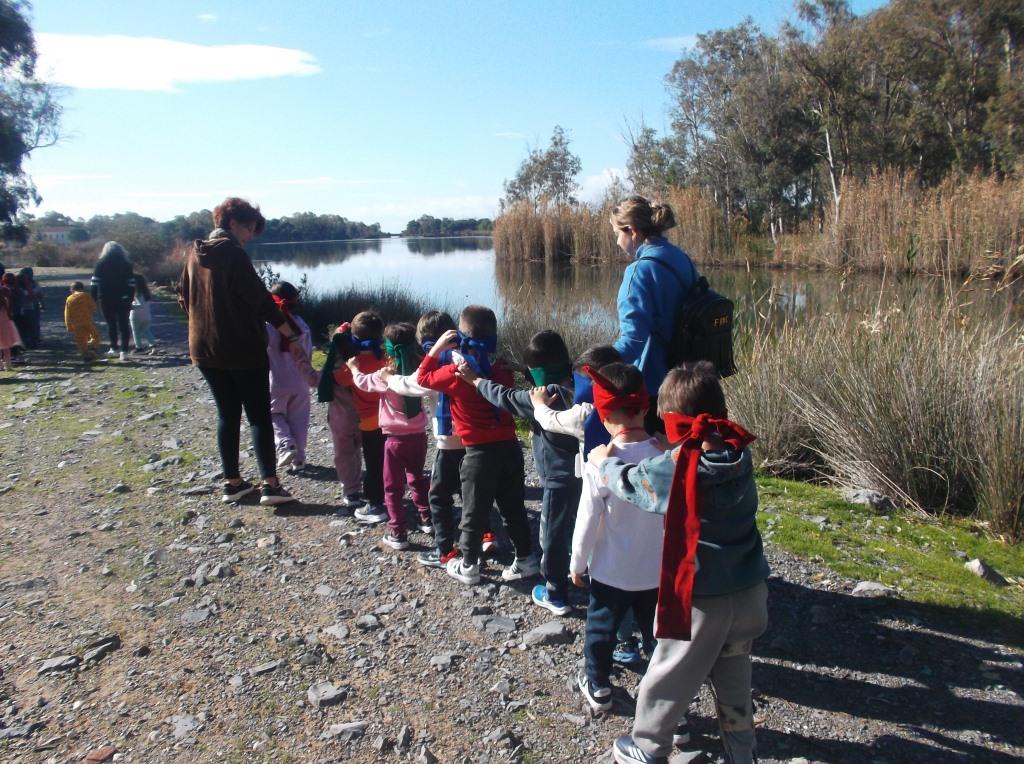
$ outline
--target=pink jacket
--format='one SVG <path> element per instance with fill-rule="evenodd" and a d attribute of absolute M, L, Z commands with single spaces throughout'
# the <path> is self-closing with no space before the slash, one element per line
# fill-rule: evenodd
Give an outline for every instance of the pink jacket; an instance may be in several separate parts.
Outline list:
<path fill-rule="evenodd" d="M 427 418 L 424 406 L 416 416 L 411 418 L 406 417 L 403 396 L 390 389 L 387 383 L 381 379 L 376 373 L 366 374 L 357 371 L 352 373 L 353 385 L 359 390 L 381 394 L 379 406 L 379 423 L 384 435 L 405 435 L 419 433 L 426 434 Z"/>

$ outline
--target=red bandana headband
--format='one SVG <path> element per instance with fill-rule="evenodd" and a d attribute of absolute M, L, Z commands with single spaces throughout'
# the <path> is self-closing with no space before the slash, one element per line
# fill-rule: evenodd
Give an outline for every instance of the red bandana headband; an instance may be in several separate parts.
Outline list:
<path fill-rule="evenodd" d="M 671 486 L 666 516 L 655 634 L 658 638 L 689 640 L 691 635 L 692 601 L 697 546 L 699 541 L 701 508 L 698 472 L 702 444 L 709 435 L 717 433 L 730 448 L 741 450 L 756 438 L 731 420 L 715 418 L 708 414 L 691 417 L 674 412 L 663 415 L 669 441 L 680 445 Z"/>
<path fill-rule="evenodd" d="M 649 407 L 649 395 L 644 385 L 632 393 L 624 394 L 616 391 L 613 385 L 596 369 L 590 366 L 584 366 L 583 371 L 592 379 L 593 387 L 594 405 L 602 419 L 606 419 L 611 412 L 617 409 L 639 412 Z"/>
<path fill-rule="evenodd" d="M 298 299 L 288 300 L 276 294 L 271 294 L 273 300 L 278 309 L 284 316 L 289 326 L 297 336 L 302 333 L 291 315 L 291 308 L 298 304 Z M 288 352 L 290 348 L 290 339 L 282 334 L 280 336 L 280 350 L 283 352 Z"/>

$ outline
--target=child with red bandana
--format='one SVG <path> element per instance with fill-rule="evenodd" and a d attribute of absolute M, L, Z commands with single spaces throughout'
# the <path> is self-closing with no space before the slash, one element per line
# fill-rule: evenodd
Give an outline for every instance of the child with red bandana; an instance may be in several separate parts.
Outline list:
<path fill-rule="evenodd" d="M 659 391 L 658 404 L 672 448 L 663 454 L 628 465 L 601 446 L 592 451 L 588 462 L 597 468 L 602 486 L 612 494 L 645 511 L 666 516 L 656 620 L 657 647 L 639 687 L 632 735 L 617 738 L 612 751 L 618 764 L 657 764 L 668 761 L 675 731 L 702 682 L 709 678 L 714 692 L 726 762 L 730 764 L 750 764 L 756 760 L 751 698 L 751 646 L 767 627 L 767 588 L 764 582 L 769 572 L 755 518 L 758 500 L 749 445 L 755 438 L 727 418 L 724 394 L 713 363 L 684 363 L 668 374 Z"/>
<path fill-rule="evenodd" d="M 299 304 L 299 293 L 291 283 L 282 281 L 274 284 L 270 290 L 274 301 L 298 339 L 291 340 L 266 323 L 268 361 L 270 370 L 270 392 L 271 414 L 277 454 L 277 468 L 295 471 L 304 468 L 310 413 L 310 387 L 316 386 L 319 376 L 311 365 L 312 345 L 309 327 L 302 318 L 290 312 Z M 302 360 L 297 359 L 290 348 L 294 341 L 300 343 Z"/>
<path fill-rule="evenodd" d="M 575 586 L 584 586 L 583 573 L 590 571 L 590 594 L 585 631 L 584 668 L 576 680 L 581 693 L 594 711 L 607 711 L 612 705 L 610 676 L 619 627 L 628 612 L 632 611 L 646 642 L 652 642 L 664 523 L 659 516 L 647 513 L 614 495 L 601 485 L 596 468 L 588 464 L 583 469 L 583 489 L 573 534 L 569 573 Z M 650 402 L 641 372 L 634 366 L 617 362 L 604 365 L 599 370 L 587 365 L 583 370 L 592 381 L 594 409 L 610 437 L 609 452 L 632 463 L 662 453 L 662 449 L 643 426 Z"/>

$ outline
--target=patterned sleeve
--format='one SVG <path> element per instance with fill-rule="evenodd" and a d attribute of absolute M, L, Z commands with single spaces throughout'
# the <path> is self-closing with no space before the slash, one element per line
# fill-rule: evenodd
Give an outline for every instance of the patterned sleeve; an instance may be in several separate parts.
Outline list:
<path fill-rule="evenodd" d="M 647 458 L 636 464 L 626 464 L 620 458 L 610 457 L 604 460 L 598 469 L 600 483 L 611 493 L 621 499 L 647 512 L 663 514 L 667 511 L 669 495 L 679 449 L 675 449 L 656 456 Z"/>

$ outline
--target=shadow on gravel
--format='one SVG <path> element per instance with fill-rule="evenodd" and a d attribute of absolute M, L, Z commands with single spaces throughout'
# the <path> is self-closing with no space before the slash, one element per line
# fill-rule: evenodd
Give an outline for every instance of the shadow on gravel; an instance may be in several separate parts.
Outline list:
<path fill-rule="evenodd" d="M 338 513 L 338 504 L 308 503 L 297 502 L 280 505 L 274 508 L 273 515 L 280 517 L 334 517 L 343 518 L 348 515 Z"/>
<path fill-rule="evenodd" d="M 827 750 L 829 761 L 866 761 L 881 753 L 900 761 L 959 762 L 976 751 L 974 745 L 916 728 L 923 726 L 959 730 L 977 730 L 997 740 L 1018 746 L 1024 744 L 1019 705 L 966 696 L 970 691 L 985 692 L 997 684 L 1024 693 L 1017 657 L 967 639 L 1019 642 L 1021 623 L 1001 614 L 889 600 L 867 599 L 805 587 L 772 577 L 769 581 L 770 629 L 756 644 L 755 654 L 794 662 L 793 666 L 759 662 L 754 667 L 754 685 L 761 692 L 802 706 L 905 725 L 956 753 L 894 736 L 871 747 L 838 740 L 799 740 L 788 750 Z M 767 730 L 758 735 L 762 753 L 783 758 L 788 746 L 778 744 L 786 737 Z M 852 674 L 879 674 L 888 676 L 887 686 Z M 1010 761 L 988 751 L 987 761 Z"/>
<path fill-rule="evenodd" d="M 301 472 L 296 476 L 302 478 L 322 482 L 337 482 L 337 471 L 332 467 L 314 465 L 307 463 Z"/>

